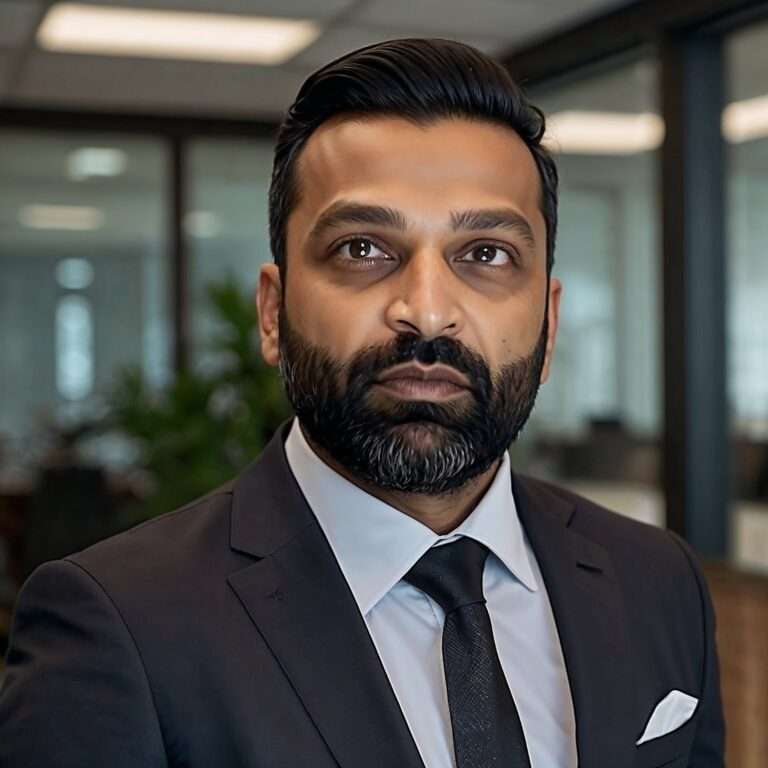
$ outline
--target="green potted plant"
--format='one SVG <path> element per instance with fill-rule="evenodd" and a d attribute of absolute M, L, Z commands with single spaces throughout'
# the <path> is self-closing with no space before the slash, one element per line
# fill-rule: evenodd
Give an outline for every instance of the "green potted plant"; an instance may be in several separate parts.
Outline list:
<path fill-rule="evenodd" d="M 192 370 L 182 371 L 164 391 L 151 391 L 137 367 L 122 370 L 108 399 L 105 427 L 129 437 L 138 449 L 138 464 L 151 478 L 149 495 L 142 502 L 139 517 L 149 517 L 181 506 L 227 481 L 257 456 L 282 421 L 291 414 L 276 371 L 261 360 L 256 332 L 258 315 L 250 295 L 242 291 L 232 278 L 209 285 L 207 291 L 219 328 L 209 346 L 218 363 L 213 370 L 206 372 Z"/>

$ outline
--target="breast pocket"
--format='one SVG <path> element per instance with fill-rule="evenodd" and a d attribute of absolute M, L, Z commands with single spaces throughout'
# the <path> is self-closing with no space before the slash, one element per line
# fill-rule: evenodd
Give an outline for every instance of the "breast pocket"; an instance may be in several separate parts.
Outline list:
<path fill-rule="evenodd" d="M 672 732 L 646 742 L 636 747 L 635 768 L 680 768 L 687 765 L 689 755 L 694 733 L 695 722 L 691 720 Z"/>

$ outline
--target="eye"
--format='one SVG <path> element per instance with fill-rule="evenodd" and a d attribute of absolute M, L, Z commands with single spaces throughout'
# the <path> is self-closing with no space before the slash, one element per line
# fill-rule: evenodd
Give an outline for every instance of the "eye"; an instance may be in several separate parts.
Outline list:
<path fill-rule="evenodd" d="M 457 260 L 464 263 L 490 265 L 489 266 L 499 267 L 516 263 L 514 252 L 510 249 L 505 248 L 489 243 L 484 243 L 474 247 L 463 257 Z"/>
<path fill-rule="evenodd" d="M 394 259 L 379 247 L 374 241 L 365 237 L 358 236 L 348 239 L 340 243 L 335 249 L 335 253 L 344 261 L 353 262 L 357 264 L 373 264 L 384 261 L 390 261 Z"/>

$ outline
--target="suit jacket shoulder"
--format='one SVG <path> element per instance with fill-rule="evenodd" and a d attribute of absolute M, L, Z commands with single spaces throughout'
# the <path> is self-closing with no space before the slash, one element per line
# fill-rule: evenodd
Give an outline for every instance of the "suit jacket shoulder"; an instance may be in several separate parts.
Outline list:
<path fill-rule="evenodd" d="M 198 590 L 219 575 L 225 576 L 240 559 L 230 549 L 232 492 L 234 480 L 182 507 L 148 520 L 65 558 L 81 566 L 115 596 L 133 595 L 142 600 L 152 599 L 167 590 Z"/>
<path fill-rule="evenodd" d="M 693 571 L 700 573 L 700 561 L 688 543 L 677 534 L 663 527 L 632 519 L 560 486 L 525 475 L 516 475 L 517 481 L 528 493 L 542 499 L 542 504 L 563 504 L 571 509 L 571 518 L 567 521 L 570 528 L 591 541 L 603 547 L 610 553 L 612 562 L 619 572 L 624 570 L 637 576 L 644 575 L 656 584 L 661 583 L 652 577 L 652 571 L 662 571 L 658 575 L 661 580 L 673 580 L 677 577 L 682 577 L 684 581 L 689 581 Z"/>
<path fill-rule="evenodd" d="M 699 558 L 687 543 L 679 535 L 662 527 L 635 520 L 604 507 L 567 489 L 527 476 L 518 476 L 518 483 L 544 507 L 560 504 L 570 510 L 567 525 L 573 534 L 600 548 L 605 554 L 610 575 L 620 584 L 626 609 L 633 619 L 658 633 L 660 641 L 684 644 L 691 653 L 703 658 L 705 654 L 706 626 L 710 619 L 711 601 Z"/>

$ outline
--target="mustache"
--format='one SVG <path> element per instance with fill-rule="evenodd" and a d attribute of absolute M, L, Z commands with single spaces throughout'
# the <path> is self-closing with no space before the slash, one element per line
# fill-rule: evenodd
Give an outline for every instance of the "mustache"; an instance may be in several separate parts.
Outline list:
<path fill-rule="evenodd" d="M 443 336 L 430 339 L 411 333 L 400 333 L 384 345 L 370 346 L 360 351 L 350 362 L 348 367 L 349 383 L 356 381 L 370 384 L 387 370 L 397 365 L 413 362 L 430 365 L 439 363 L 450 367 L 466 375 L 475 394 L 483 399 L 489 395 L 492 384 L 490 370 L 482 357 L 455 339 Z"/>

